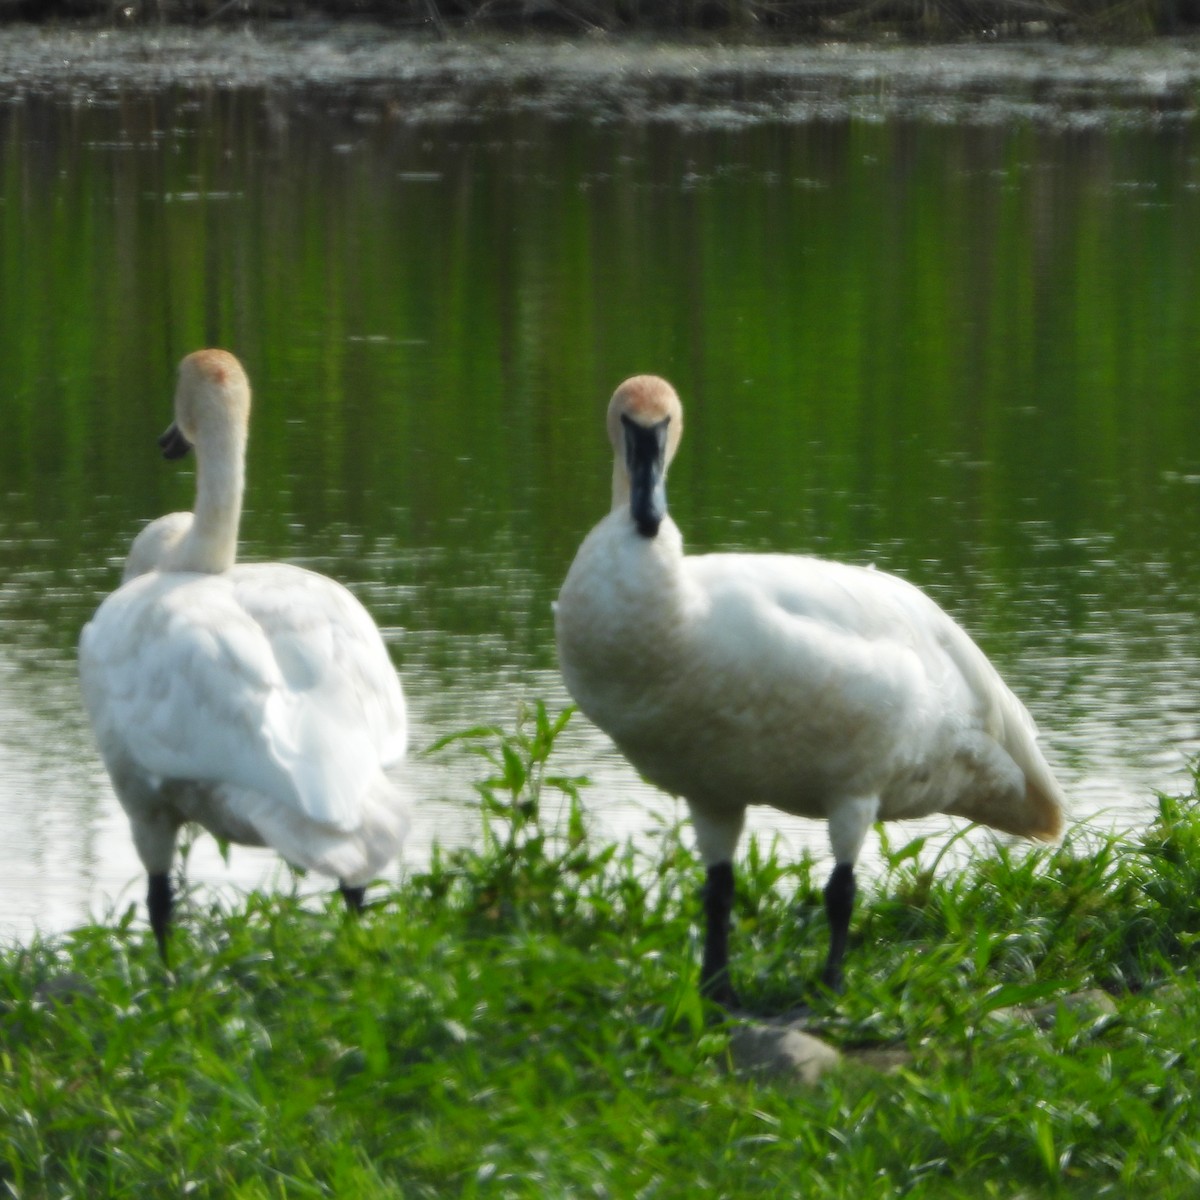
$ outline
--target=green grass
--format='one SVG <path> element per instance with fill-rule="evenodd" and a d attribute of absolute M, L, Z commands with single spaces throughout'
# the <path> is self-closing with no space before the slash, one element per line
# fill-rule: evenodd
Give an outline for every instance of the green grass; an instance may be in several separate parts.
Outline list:
<path fill-rule="evenodd" d="M 744 999 L 765 1011 L 813 1000 L 813 1030 L 841 1048 L 903 1047 L 908 1064 L 887 1074 L 849 1058 L 814 1089 L 730 1074 L 728 1026 L 696 996 L 696 893 L 703 874 L 676 830 L 664 829 L 653 853 L 594 843 L 584 829 L 585 781 L 553 777 L 551 748 L 558 729 L 539 708 L 515 733 L 470 732 L 490 765 L 481 787 L 482 849 L 441 855 L 358 921 L 293 895 L 254 895 L 235 908 L 188 890 L 174 933 L 175 980 L 166 979 L 140 912 L 7 953 L 0 962 L 0 1192 L 22 1197 L 172 1196 L 271 1197 L 999 1197 L 1192 1197 L 1200 1193 L 1200 1133 L 1195 946 L 1200 934 L 1200 811 L 1194 798 L 1161 800 L 1158 821 L 1133 840 L 1076 834 L 1058 851 L 980 853 L 964 871 L 929 870 L 915 844 L 886 849 L 887 870 L 864 890 L 856 915 L 846 995 L 834 1001 L 810 993 L 826 947 L 817 871 L 752 844 L 740 865 L 733 970 Z M 1062 1011 L 1045 1029 L 995 1015 L 1014 1003 L 1038 1004 L 1093 986 L 1113 994 L 1116 1014 Z M 555 834 L 540 819 L 549 789 L 563 796 L 570 815 Z"/>

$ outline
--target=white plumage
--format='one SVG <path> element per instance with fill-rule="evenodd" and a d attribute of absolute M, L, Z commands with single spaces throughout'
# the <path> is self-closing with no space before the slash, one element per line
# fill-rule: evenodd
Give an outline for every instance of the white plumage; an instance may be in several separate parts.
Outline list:
<path fill-rule="evenodd" d="M 608 426 L 615 453 L 613 509 L 585 539 L 568 573 L 555 610 L 562 675 L 578 704 L 651 782 L 686 799 L 709 875 L 706 891 L 707 935 L 702 981 L 709 993 L 731 1004 L 726 946 L 733 882 L 731 863 L 748 804 L 766 804 L 792 814 L 827 819 L 836 866 L 825 894 L 832 934 L 824 980 L 837 987 L 854 891 L 853 866 L 872 822 L 946 812 L 1039 840 L 1057 838 L 1063 822 L 1063 796 L 1037 744 L 1034 722 L 974 642 L 942 609 L 915 587 L 887 573 L 801 556 L 753 554 L 684 555 L 681 534 L 666 512 L 665 473 L 682 431 L 682 410 L 673 388 L 658 377 L 638 376 L 620 385 L 610 405 Z"/>
<path fill-rule="evenodd" d="M 318 573 L 279 563 L 235 565 L 250 387 L 235 357 L 213 349 L 187 356 L 181 363 L 175 423 L 159 441 L 173 458 L 195 444 L 198 463 L 197 510 L 160 517 L 140 533 L 127 558 L 124 585 L 104 601 L 80 638 L 80 673 L 85 701 L 100 751 L 130 823 L 138 854 L 150 875 L 150 918 L 165 958 L 170 905 L 169 875 L 179 826 L 193 820 L 228 842 L 270 845 L 290 862 L 338 878 L 351 906 L 360 906 L 363 886 L 397 854 L 407 830 L 406 804 L 397 785 L 384 774 L 406 751 L 406 726 L 403 693 L 379 631 L 359 602 L 342 586 Z"/>

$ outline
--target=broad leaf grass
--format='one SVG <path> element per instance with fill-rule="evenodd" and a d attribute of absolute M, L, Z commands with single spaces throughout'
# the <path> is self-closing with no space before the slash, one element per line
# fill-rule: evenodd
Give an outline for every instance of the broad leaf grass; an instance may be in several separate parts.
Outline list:
<path fill-rule="evenodd" d="M 1194 797 L 1161 800 L 1158 820 L 1139 838 L 1074 835 L 1057 851 L 979 853 L 963 871 L 927 866 L 917 844 L 885 844 L 887 870 L 860 898 L 845 995 L 834 1000 L 811 991 L 826 946 L 818 872 L 751 844 L 740 867 L 734 969 L 744 999 L 763 1012 L 811 1001 L 813 1030 L 848 1052 L 844 1066 L 813 1089 L 730 1073 L 728 1026 L 696 996 L 696 893 L 703 874 L 676 830 L 664 829 L 653 852 L 593 843 L 586 834 L 580 797 L 586 781 L 553 776 L 550 751 L 560 727 L 539 707 L 515 732 L 469 731 L 488 764 L 481 791 L 482 848 L 442 855 L 355 922 L 333 901 L 317 910 L 295 895 L 251 895 L 235 908 L 187 891 L 174 935 L 175 978 L 167 979 L 139 913 L 9 952 L 0 959 L 0 1192 L 22 1197 L 568 1197 L 1190 1197 L 1200 1194 L 1196 942 L 1200 935 L 1200 810 Z M 1117 1002 L 1115 1015 L 1061 1007 L 1043 1029 L 1000 1010 L 1050 1002 L 1086 988 L 1105 988 Z M 900 1048 L 903 1066 L 885 1073 L 855 1055 L 859 1048 Z M 569 816 L 552 831 L 542 818 L 561 798 Z"/>

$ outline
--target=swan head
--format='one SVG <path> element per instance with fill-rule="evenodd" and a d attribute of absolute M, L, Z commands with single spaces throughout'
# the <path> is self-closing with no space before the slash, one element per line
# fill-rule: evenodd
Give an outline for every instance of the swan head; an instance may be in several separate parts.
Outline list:
<path fill-rule="evenodd" d="M 650 375 L 639 375 L 626 380 L 615 391 L 608 407 L 607 424 L 609 438 L 614 450 L 613 509 L 628 505 L 639 534 L 653 539 L 667 511 L 665 484 L 667 470 L 681 439 L 683 422 L 682 407 L 675 389 L 663 378 Z"/>
<path fill-rule="evenodd" d="M 244 441 L 248 425 L 250 406 L 250 386 L 245 372 L 236 357 L 221 349 L 205 349 L 188 354 L 180 363 L 174 403 L 175 421 L 158 439 L 164 456 L 169 459 L 182 458 L 197 442 L 206 441 L 225 442 L 231 435 Z"/>

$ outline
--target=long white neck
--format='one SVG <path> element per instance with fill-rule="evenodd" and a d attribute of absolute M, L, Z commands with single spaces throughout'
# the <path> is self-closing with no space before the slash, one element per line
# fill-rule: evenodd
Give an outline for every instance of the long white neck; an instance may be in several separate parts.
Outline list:
<path fill-rule="evenodd" d="M 208 573 L 220 573 L 232 567 L 236 560 L 238 532 L 244 489 L 244 462 L 246 438 L 244 428 L 227 428 L 206 436 L 203 442 L 196 445 L 197 467 L 197 490 L 193 521 L 190 529 L 174 548 L 164 566 L 166 570 Z"/>

